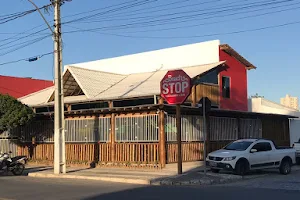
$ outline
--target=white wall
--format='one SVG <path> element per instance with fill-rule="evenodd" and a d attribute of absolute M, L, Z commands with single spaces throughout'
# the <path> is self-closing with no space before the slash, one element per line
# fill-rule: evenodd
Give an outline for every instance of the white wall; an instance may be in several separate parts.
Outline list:
<path fill-rule="evenodd" d="M 290 119 L 290 145 L 292 146 L 294 143 L 299 141 L 300 137 L 300 119 Z"/>
<path fill-rule="evenodd" d="M 201 65 L 219 62 L 219 49 L 220 41 L 218 40 L 211 41 L 169 48 L 153 51 L 141 53 L 112 58 L 88 62 L 82 63 L 73 64 L 69 64 L 70 66 L 74 66 L 96 70 L 114 73 L 122 74 L 126 74 L 148 72 L 154 71 L 160 69 L 173 69 L 183 67 Z"/>
<path fill-rule="evenodd" d="M 294 109 L 289 108 L 277 103 L 267 100 L 263 98 L 251 98 L 249 99 L 248 100 L 248 110 L 251 112 L 265 113 L 276 114 L 289 115 L 297 117 L 300 117 L 300 112 Z"/>

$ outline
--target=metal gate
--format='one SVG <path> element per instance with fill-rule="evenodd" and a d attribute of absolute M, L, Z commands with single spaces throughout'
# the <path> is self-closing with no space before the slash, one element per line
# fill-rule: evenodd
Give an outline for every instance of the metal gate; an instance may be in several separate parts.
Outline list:
<path fill-rule="evenodd" d="M 17 156 L 17 143 L 16 145 L 17 140 L 9 139 L 0 139 L 0 152 L 4 153 L 7 152 L 11 151 L 12 152 L 11 156 Z"/>

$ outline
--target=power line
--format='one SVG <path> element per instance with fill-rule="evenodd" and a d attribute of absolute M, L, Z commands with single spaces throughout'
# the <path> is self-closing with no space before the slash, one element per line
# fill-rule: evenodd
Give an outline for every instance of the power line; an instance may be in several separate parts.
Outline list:
<path fill-rule="evenodd" d="M 126 12 L 116 14 L 116 15 L 103 16 L 102 18 L 97 18 L 101 20 L 103 19 L 106 21 L 123 20 L 136 19 L 140 18 L 153 17 L 152 15 L 150 16 L 146 16 L 131 18 L 124 18 L 125 17 L 132 16 L 149 13 L 152 14 L 158 12 L 165 11 L 176 10 L 188 7 L 195 7 L 201 5 L 218 2 L 224 0 L 214 0 L 216 1 L 211 1 L 196 3 L 195 4 L 183 5 L 176 7 L 172 8 L 168 7 L 161 9 L 157 10 L 149 11 L 149 8 L 146 9 L 139 9 L 134 11 L 143 11 L 135 13 L 137 12 L 132 11 L 129 13 L 124 13 Z M 187 0 L 185 1 L 180 1 L 162 5 L 151 7 L 150 8 L 154 8 L 158 7 L 160 8 L 164 7 L 168 5 L 174 5 L 176 4 L 186 2 L 191 0 Z M 199 10 L 198 8 L 197 11 L 210 10 L 212 10 L 209 8 L 218 8 L 218 6 L 208 8 Z M 226 5 L 234 4 L 237 2 L 230 2 L 232 3 L 223 4 Z M 123 17 L 121 18 L 115 19 L 113 18 L 115 17 Z M 113 19 L 107 19 L 108 17 L 112 17 Z M 92 22 L 101 22 L 99 21 L 89 21 Z M 244 1 L 248 1 L 250 0 L 246 0 Z M 184 12 L 188 12 L 190 11 L 186 11 Z"/>
<path fill-rule="evenodd" d="M 0 63 L 0 66 L 10 64 L 17 63 L 23 61 L 28 61 L 30 62 L 35 61 L 43 57 L 49 55 L 51 55 L 55 52 L 48 52 L 50 53 L 45 53 L 40 55 L 29 57 L 31 58 L 24 58 L 17 60 L 7 62 L 3 63 Z"/>
<path fill-rule="evenodd" d="M 46 36 L 45 36 L 38 38 L 37 38 L 33 40 L 28 41 L 18 44 L 11 46 L 9 47 L 12 47 L 22 44 L 24 44 L 20 46 L 11 50 L 5 52 L 0 54 L 0 56 L 3 56 L 16 51 L 29 46 L 41 41 L 51 36 L 51 34 Z"/>
<path fill-rule="evenodd" d="M 102 32 L 91 30 L 86 30 L 82 29 L 81 31 L 76 31 L 79 32 L 87 32 L 85 31 L 97 33 L 104 35 L 116 36 L 121 37 L 132 38 L 139 39 L 137 38 L 144 39 L 179 39 L 194 38 L 198 38 L 214 36 L 225 35 L 240 34 L 238 33 L 253 32 L 263 30 L 276 28 L 293 25 L 298 24 L 300 24 L 300 21 L 294 21 L 296 22 L 292 22 L 276 25 L 263 27 L 251 29 L 242 30 L 238 31 L 227 32 L 221 33 L 216 33 L 201 35 L 183 36 L 139 36 L 127 35 L 110 33 Z"/>
<path fill-rule="evenodd" d="M 80 15 L 93 12 L 100 10 L 104 10 L 105 9 L 114 7 L 126 4 L 137 1 L 138 0 L 133 0 L 131 1 L 118 4 L 116 4 L 104 7 L 91 10 L 78 13 L 70 15 L 63 16 L 60 18 L 64 19 L 62 18 L 67 18 Z"/>
<path fill-rule="evenodd" d="M 176 9 L 180 9 L 188 7 L 193 7 L 206 4 L 214 3 L 219 2 L 224 0 L 220 0 L 208 1 L 192 4 L 187 5 L 183 5 L 176 7 L 172 8 L 167 6 L 173 6 L 171 5 L 181 4 L 186 2 L 190 2 L 192 0 L 180 0 L 182 1 L 171 2 L 173 3 L 162 4 L 155 6 L 145 8 L 141 8 L 136 10 L 131 10 L 130 13 L 124 12 L 118 13 L 114 15 L 105 16 L 106 18 L 109 17 L 120 17 L 124 16 L 129 17 L 127 16 L 132 16 L 148 13 L 154 14 L 153 13 L 164 11 L 166 10 L 168 11 Z M 154 10 L 152 11 L 150 10 L 154 8 L 161 8 L 158 10 Z M 142 11 L 140 12 L 135 12 L 137 11 Z M 246 0 L 244 1 L 249 1 L 247 0 Z M 236 3 L 235 1 L 234 3 Z M 164 8 L 165 7 L 167 8 Z M 161 9 L 162 8 L 164 9 Z"/>
<path fill-rule="evenodd" d="M 25 16 L 32 13 L 37 11 L 38 9 L 30 9 L 32 10 L 22 11 L 24 12 L 19 12 L 11 14 L 4 15 L 0 16 L 0 24 L 4 24 L 8 22 L 12 21 Z M 39 8 L 39 9 L 43 9 L 47 8 L 53 4 L 49 4 L 44 6 L 43 6 Z"/>
<path fill-rule="evenodd" d="M 46 28 L 35 32 L 22 37 L 20 37 L 12 41 L 10 41 L 0 45 L 0 47 L 2 47 L 18 41 L 23 39 L 26 38 L 33 36 L 35 36 L 35 35 L 44 31 L 48 29 Z M 0 44 L 2 41 L 4 40 L 0 41 Z M 13 39 L 13 38 L 14 37 L 10 38 Z"/>
<path fill-rule="evenodd" d="M 30 40 L 27 40 L 16 44 L 13 44 L 9 46 L 6 46 L 8 43 L 6 43 L 6 45 L 0 45 L 0 47 L 2 47 L 2 48 L 0 48 L 0 50 L 5 50 L 5 49 L 8 49 L 20 45 L 29 43 L 30 44 L 31 42 L 34 42 L 35 40 L 38 40 L 45 37 L 49 37 L 50 35 L 49 33 L 47 36 L 42 36 L 43 37 L 35 38 L 35 39 L 30 39 Z M 3 46 L 6 46 L 6 47 L 3 47 Z M 10 45 L 11 43 L 9 43 Z M 12 43 L 13 43 L 13 42 Z"/>
<path fill-rule="evenodd" d="M 83 20 L 89 19 L 96 16 L 103 15 L 109 13 L 118 11 L 124 9 L 129 9 L 134 7 L 143 5 L 157 1 L 158 0 L 141 0 L 143 1 L 139 1 L 136 3 L 131 4 L 120 7 L 119 7 L 105 11 L 90 15 L 76 19 L 75 19 L 68 21 L 62 23 L 62 24 L 71 23 Z"/>
<path fill-rule="evenodd" d="M 120 29 L 124 29 L 142 27 L 146 27 L 164 25 L 172 23 L 179 23 L 174 20 L 182 19 L 187 18 L 189 18 L 188 19 L 180 21 L 180 23 L 189 21 L 194 20 L 195 20 L 195 17 L 205 15 L 210 15 L 222 13 L 228 13 L 228 11 L 241 10 L 249 9 L 250 8 L 254 8 L 258 6 L 260 7 L 267 6 L 271 5 L 269 0 L 265 3 L 257 5 L 249 5 L 238 8 L 232 8 L 226 9 L 210 12 L 199 13 L 191 15 L 182 16 L 178 16 L 165 19 L 153 20 L 141 22 L 135 22 L 124 24 L 119 25 L 107 26 L 97 28 L 89 29 L 90 30 L 107 30 Z M 288 2 L 293 1 L 295 0 L 283 0 L 279 2 L 276 3 Z"/>
<path fill-rule="evenodd" d="M 143 23 L 151 23 L 165 21 L 175 20 L 183 18 L 187 18 L 196 17 L 202 15 L 216 14 L 216 13 L 232 11 L 244 9 L 249 9 L 257 7 L 267 6 L 271 5 L 284 3 L 292 1 L 296 1 L 294 0 L 264 0 L 266 1 L 254 2 L 246 4 L 231 5 L 231 4 L 235 4 L 237 2 L 233 2 L 224 4 L 217 6 L 201 9 L 197 9 L 185 11 L 170 13 L 163 14 L 159 15 L 153 15 L 138 17 L 132 18 L 112 19 L 107 19 L 107 16 L 106 18 L 99 21 L 96 20 L 92 21 L 91 20 L 87 21 L 88 23 L 95 22 L 111 21 L 116 20 L 132 20 L 150 18 L 151 20 L 152 21 L 140 22 Z M 152 20 L 156 18 L 160 18 L 162 17 L 169 17 L 168 19 L 164 19 Z M 175 15 L 180 15 L 182 16 L 175 17 L 171 17 L 169 16 L 177 16 Z M 139 22 L 140 20 L 136 21 L 132 21 L 135 22 Z M 188 15 L 183 15 L 181 14 L 190 14 Z M 192 14 L 191 13 L 197 13 L 195 14 L 190 15 Z M 205 11 L 203 12 L 198 12 L 200 11 Z M 207 12 L 207 11 L 211 11 L 212 12 Z M 227 9 L 224 8 L 229 8 Z M 219 9 L 224 9 L 222 10 Z"/>
<path fill-rule="evenodd" d="M 109 6 L 92 10 L 79 13 L 65 16 L 61 18 L 68 18 L 73 16 L 77 16 L 82 14 L 89 13 L 99 10 L 101 10 L 118 6 L 123 5 L 124 5 L 128 4 L 132 2 L 136 2 L 139 0 L 133 0 L 131 1 L 122 3 Z M 22 32 L 18 33 L 10 32 L 0 32 L 0 35 L 15 35 L 15 36 L 25 34 L 29 31 L 42 26 L 44 25 L 44 23 L 40 25 L 30 29 L 27 31 Z M 3 41 L 8 40 L 12 38 L 14 38 L 14 36 L 11 37 L 5 39 L 0 41 L 0 42 Z M 158 1 L 156 0 L 142 0 L 145 1 Z M 19 13 L 9 14 L 10 15 L 18 14 L 21 13 L 20 11 Z M 108 13 L 112 11 L 113 10 L 109 10 Z M 51 6 L 51 4 L 50 4 L 46 6 Z M 34 10 L 29 10 L 32 11 L 37 9 L 32 9 Z M 100 13 L 96 14 L 97 15 Z M 89 16 L 84 16 L 87 17 Z M 118 9 L 120 9 L 119 7 Z M 51 21 L 53 21 L 52 19 Z"/>
<path fill-rule="evenodd" d="M 224 20 L 209 22 L 193 24 L 194 25 L 189 25 L 173 27 L 148 30 L 132 31 L 122 32 L 125 33 L 134 33 L 149 32 L 153 32 L 162 31 L 179 29 L 184 28 L 188 28 L 201 26 L 208 25 L 216 24 L 225 22 L 234 21 L 245 19 L 253 18 L 268 15 L 275 14 L 288 11 L 300 9 L 300 7 L 298 6 L 299 7 L 295 7 L 284 9 L 273 11 L 257 14 L 250 15 Z M 243 13 L 244 12 L 238 12 L 236 13 L 229 14 L 223 15 L 215 16 L 203 18 L 201 20 L 216 18 L 221 18 L 235 15 Z M 267 10 L 263 8 L 261 9 L 254 10 L 251 12 L 258 12 L 256 11 Z M 280 8 L 283 6 L 279 6 L 275 7 L 272 7 L 272 9 L 276 8 Z M 298 5 L 300 4 L 300 3 L 297 3 L 293 4 L 289 4 L 292 5 Z"/>

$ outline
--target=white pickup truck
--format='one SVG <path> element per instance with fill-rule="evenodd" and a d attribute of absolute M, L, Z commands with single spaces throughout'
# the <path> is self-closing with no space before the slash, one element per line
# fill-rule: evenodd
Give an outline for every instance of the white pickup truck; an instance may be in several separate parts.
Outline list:
<path fill-rule="evenodd" d="M 281 174 L 290 174 L 292 165 L 296 163 L 296 149 L 289 147 L 277 147 L 271 140 L 259 139 L 242 139 L 230 143 L 222 149 L 209 153 L 206 159 L 207 164 L 210 166 L 212 172 L 217 173 L 222 169 L 228 170 L 232 170 L 236 174 L 241 175 L 245 175 L 248 171 L 253 170 L 263 169 L 278 168 Z"/>

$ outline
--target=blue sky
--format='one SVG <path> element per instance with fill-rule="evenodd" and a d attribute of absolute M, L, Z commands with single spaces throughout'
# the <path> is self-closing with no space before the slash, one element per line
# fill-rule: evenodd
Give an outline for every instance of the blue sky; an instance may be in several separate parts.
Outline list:
<path fill-rule="evenodd" d="M 256 93 L 276 102 L 287 93 L 300 97 L 299 87 L 300 83 L 300 70 L 299 66 L 300 60 L 299 48 L 300 44 L 300 23 L 292 25 L 252 32 L 247 32 L 236 34 L 219 35 L 203 37 L 189 37 L 253 29 L 299 21 L 300 17 L 300 0 L 180 0 L 148 0 L 147 4 L 136 6 L 130 9 L 120 9 L 114 12 L 108 12 L 96 17 L 63 25 L 63 32 L 67 32 L 81 29 L 102 28 L 100 32 L 80 32 L 63 34 L 64 47 L 63 56 L 64 64 L 76 63 L 158 49 L 211 40 L 219 39 L 223 43 L 228 43 L 258 68 L 248 73 L 248 94 L 251 95 Z M 3 40 L 13 36 L 18 37 L 26 36 L 22 34 L 16 36 L 12 33 L 18 33 L 28 30 L 27 35 L 46 27 L 37 12 L 19 19 L 0 25 L 0 63 L 3 63 L 46 53 L 53 51 L 53 42 L 51 36 L 39 42 L 13 52 L 3 55 L 12 48 L 18 47 L 21 43 L 50 34 L 47 29 L 34 37 L 29 37 L 10 43 L 12 40 Z M 62 21 L 64 22 L 110 10 L 117 7 L 104 8 L 113 5 L 126 5 L 133 0 L 75 0 L 65 3 L 62 7 Z M 35 62 L 28 62 L 24 61 L 12 64 L 0 66 L 0 74 L 5 75 L 40 78 L 53 80 L 53 55 L 43 57 Z M 33 9 L 32 5 L 26 0 L 11 0 L 1 2 L 0 13 L 3 15 Z M 174 16 L 185 16 L 187 21 L 183 23 L 169 20 L 163 21 L 164 25 L 156 26 L 136 26 L 132 28 L 127 27 L 123 29 L 111 27 L 124 24 L 155 20 L 168 19 Z M 48 4 L 50 0 L 34 0 L 40 6 Z M 53 12 L 44 15 L 52 25 Z M 171 37 L 169 38 L 141 38 L 145 36 L 156 37 Z M 271 14 L 261 15 L 261 13 L 276 12 Z M 80 15 L 70 16 L 82 12 L 86 12 Z M 180 27 L 176 29 L 165 30 L 173 27 Z M 254 6 L 258 3 L 267 5 Z M 192 14 L 199 14 L 192 19 Z M 122 37 L 117 35 L 124 35 L 132 37 Z M 215 9 L 222 11 L 217 13 Z M 109 27 L 105 31 L 103 27 Z M 254 15 L 258 17 L 247 17 Z M 36 29 L 32 28 L 42 25 Z M 172 38 L 178 36 L 183 38 Z M 244 19 L 235 19 L 244 17 Z"/>

